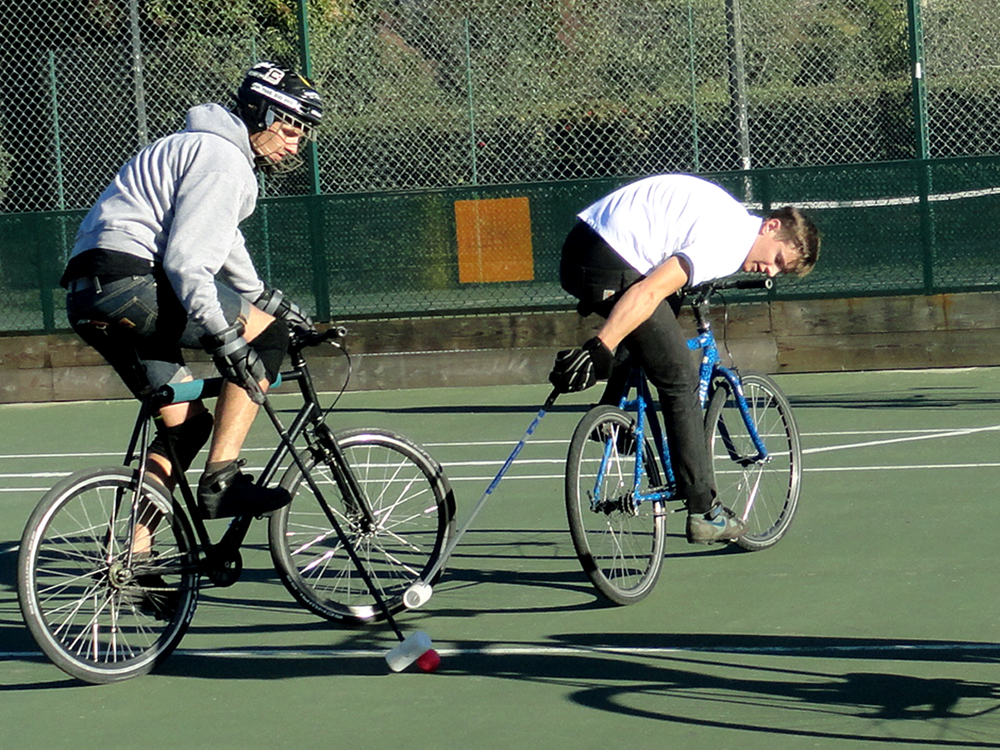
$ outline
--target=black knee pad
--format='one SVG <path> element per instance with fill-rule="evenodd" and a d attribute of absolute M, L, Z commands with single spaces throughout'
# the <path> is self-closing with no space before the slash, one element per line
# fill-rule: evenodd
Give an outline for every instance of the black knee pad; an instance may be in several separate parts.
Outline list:
<path fill-rule="evenodd" d="M 248 344 L 256 352 L 265 369 L 266 377 L 269 383 L 274 383 L 280 371 L 283 360 L 289 345 L 289 334 L 287 325 L 282 321 L 276 319 Z"/>
<path fill-rule="evenodd" d="M 166 439 L 160 430 L 165 431 L 169 436 L 180 470 L 187 471 L 201 449 L 209 439 L 213 426 L 213 418 L 210 412 L 206 411 L 192 417 L 179 425 L 172 427 L 161 428 L 148 447 L 150 452 L 169 457 L 166 445 Z"/>

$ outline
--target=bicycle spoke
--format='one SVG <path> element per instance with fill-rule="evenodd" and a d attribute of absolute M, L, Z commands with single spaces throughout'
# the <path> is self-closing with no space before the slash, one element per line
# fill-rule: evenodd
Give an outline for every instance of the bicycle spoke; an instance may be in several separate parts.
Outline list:
<path fill-rule="evenodd" d="M 66 478 L 47 493 L 28 522 L 18 562 L 21 609 L 32 635 L 53 662 L 71 675 L 90 682 L 112 682 L 145 673 L 172 650 L 183 635 L 195 604 L 198 576 L 192 535 L 185 519 L 176 516 L 161 524 L 152 538 L 148 560 L 138 560 L 130 552 L 135 524 L 134 511 L 142 504 L 122 501 L 135 495 L 134 473 L 123 468 L 88 470 Z"/>
<path fill-rule="evenodd" d="M 636 502 L 636 491 L 644 493 L 661 482 L 649 444 L 643 446 L 644 469 L 640 474 L 640 484 L 636 486 L 637 445 L 631 416 L 613 407 L 601 406 L 591 410 L 578 425 L 572 439 L 567 464 L 566 501 L 571 533 L 576 551 L 584 570 L 598 591 L 611 601 L 620 604 L 632 603 L 646 596 L 655 584 L 661 567 L 665 532 L 659 501 Z"/>
<path fill-rule="evenodd" d="M 339 539 L 324 514 L 315 512 L 317 500 L 296 467 L 288 473 L 282 483 L 296 496 L 291 506 L 273 515 L 270 530 L 272 556 L 284 583 L 299 601 L 322 617 L 366 622 L 384 615 L 376 608 L 374 593 L 370 591 L 347 554 L 345 543 L 349 541 L 381 597 L 392 610 L 402 606 L 402 592 L 434 564 L 453 528 L 453 498 L 439 466 L 419 448 L 402 436 L 379 430 L 355 430 L 337 435 L 339 446 L 362 493 L 363 507 L 353 498 L 343 498 L 332 468 L 314 457 L 307 468 L 348 539 Z"/>
<path fill-rule="evenodd" d="M 758 449 L 743 420 L 737 399 L 726 387 L 719 388 L 714 395 L 707 420 L 709 443 L 712 447 L 715 479 L 720 500 L 744 520 L 748 531 L 736 544 L 750 550 L 762 549 L 774 544 L 786 533 L 796 510 L 801 481 L 801 451 L 798 432 L 787 400 L 770 378 L 753 373 L 744 373 L 743 382 L 747 412 L 767 452 L 766 458 L 760 459 Z"/>

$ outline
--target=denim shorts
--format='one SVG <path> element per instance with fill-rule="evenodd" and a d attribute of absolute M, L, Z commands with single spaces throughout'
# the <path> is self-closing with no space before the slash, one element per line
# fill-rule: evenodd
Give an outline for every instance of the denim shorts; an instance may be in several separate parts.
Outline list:
<path fill-rule="evenodd" d="M 207 332 L 189 319 L 168 281 L 159 274 L 123 277 L 104 281 L 97 278 L 71 283 L 66 303 L 69 322 L 84 341 L 95 348 L 113 367 L 133 394 L 138 396 L 149 387 L 156 388 L 192 375 L 183 358 L 182 348 L 202 349 L 199 338 Z M 241 319 L 245 324 L 251 304 L 229 287 L 216 283 L 217 293 L 226 320 L 231 325 Z"/>

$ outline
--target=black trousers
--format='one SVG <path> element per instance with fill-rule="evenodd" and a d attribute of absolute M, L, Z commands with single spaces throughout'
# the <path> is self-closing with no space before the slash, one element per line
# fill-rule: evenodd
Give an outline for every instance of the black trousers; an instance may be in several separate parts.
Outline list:
<path fill-rule="evenodd" d="M 687 337 L 677 321 L 680 300 L 672 296 L 661 303 L 650 317 L 624 339 L 623 345 L 644 369 L 647 377 L 658 393 L 664 417 L 664 428 L 679 495 L 684 499 L 689 513 L 705 513 L 711 508 L 716 495 L 712 479 L 711 463 L 705 438 L 704 417 L 697 395 L 698 367 L 687 345 Z M 560 278 L 562 288 L 579 300 L 578 311 L 583 315 L 594 313 L 606 318 L 624 291 L 644 277 L 623 260 L 606 242 L 583 222 L 578 222 L 565 241 L 561 255 Z M 627 368 L 615 368 L 601 402 L 617 404 L 624 388 Z"/>

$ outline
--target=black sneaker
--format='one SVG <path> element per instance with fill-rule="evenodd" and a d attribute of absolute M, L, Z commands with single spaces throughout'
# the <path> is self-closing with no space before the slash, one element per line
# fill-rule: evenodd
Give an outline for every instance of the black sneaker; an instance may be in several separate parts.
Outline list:
<path fill-rule="evenodd" d="M 278 487 L 269 488 L 256 485 L 251 477 L 240 470 L 244 462 L 241 458 L 213 472 L 205 472 L 199 482 L 198 493 L 198 502 L 201 515 L 203 519 L 213 519 L 233 517 L 240 515 L 264 516 L 290 503 L 292 497 L 285 489 Z"/>
<path fill-rule="evenodd" d="M 135 584 L 138 589 L 135 596 L 135 603 L 141 611 L 162 621 L 170 621 L 176 612 L 180 597 L 180 592 L 175 588 L 169 588 L 160 575 L 142 575 L 135 578 Z"/>
<path fill-rule="evenodd" d="M 122 602 L 136 607 L 142 612 L 162 621 L 170 621 L 175 615 L 180 599 L 181 593 L 176 587 L 169 586 L 159 573 L 155 573 L 155 553 L 134 553 L 133 564 L 137 573 L 129 586 L 122 590 Z M 143 572 L 144 569 L 150 572 Z"/>
<path fill-rule="evenodd" d="M 738 538 L 744 534 L 746 530 L 744 522 L 737 518 L 731 510 L 717 503 L 708 513 L 689 513 L 687 517 L 686 534 L 689 543 L 710 544 L 719 541 L 730 541 Z"/>

